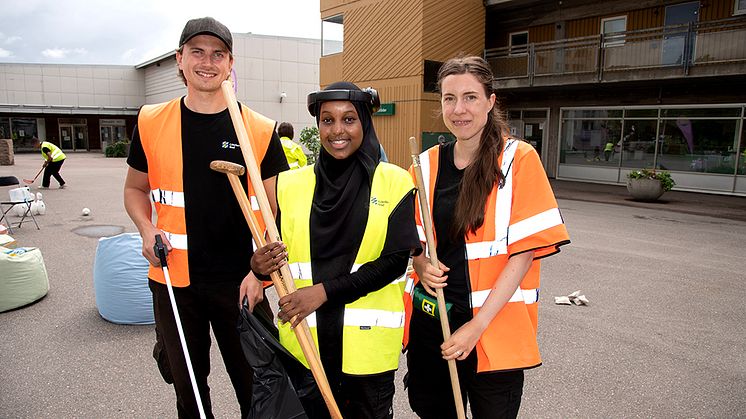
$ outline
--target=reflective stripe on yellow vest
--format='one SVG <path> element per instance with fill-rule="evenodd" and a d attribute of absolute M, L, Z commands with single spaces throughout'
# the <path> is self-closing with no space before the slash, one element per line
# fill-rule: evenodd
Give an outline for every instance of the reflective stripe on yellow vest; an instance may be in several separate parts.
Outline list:
<path fill-rule="evenodd" d="M 177 98 L 169 102 L 153 105 L 146 105 L 141 108 L 138 119 L 138 131 L 148 165 L 148 178 L 151 190 L 150 196 L 156 210 L 158 217 L 156 226 L 163 231 L 173 247 L 168 256 L 169 273 L 173 285 L 179 287 L 189 286 L 188 251 L 188 237 L 185 223 L 183 177 L 183 161 L 181 139 L 181 99 Z M 261 162 L 265 154 L 274 130 L 275 122 L 241 105 L 241 113 L 257 163 Z M 161 269 L 150 266 L 148 276 L 157 282 L 166 283 Z M 257 218 L 262 229 L 264 228 L 262 218 L 258 213 L 258 206 L 253 206 L 257 199 L 249 182 L 249 195 L 252 201 L 252 207 L 257 213 Z"/>
<path fill-rule="evenodd" d="M 342 371 L 347 374 L 360 375 L 380 373 L 398 368 L 404 322 L 404 310 L 402 298 L 404 282 L 403 275 L 382 288 L 346 305 L 344 316 L 342 359 Z M 281 233 L 289 254 L 289 265 L 297 288 L 313 285 L 310 252 L 310 215 L 315 183 L 314 165 L 295 170 L 281 173 L 278 177 L 278 203 L 282 217 Z M 402 168 L 386 163 L 379 163 L 373 178 L 368 217 L 365 232 L 351 272 L 356 271 L 362 264 L 375 260 L 379 257 L 387 236 L 388 218 L 402 198 L 414 189 L 411 177 Z M 308 367 L 307 362 L 293 333 L 288 324 L 280 324 L 280 341 L 293 355 Z M 317 346 L 318 339 L 314 312 L 307 319 Z"/>
<path fill-rule="evenodd" d="M 60 148 L 53 144 L 49 142 L 42 142 L 40 147 L 42 156 L 46 161 L 47 156 L 42 149 L 47 148 L 50 150 L 51 162 L 57 162 L 65 159 L 67 157 Z"/>
<path fill-rule="evenodd" d="M 474 234 L 468 234 L 465 239 L 466 257 L 469 271 L 470 303 L 475 316 L 491 292 L 497 278 L 508 260 L 510 246 L 523 240 L 532 241 L 532 236 L 541 235 L 553 244 L 567 240 L 567 233 L 553 197 L 550 202 L 542 202 L 538 207 L 548 209 L 523 219 L 511 219 L 514 215 L 513 188 L 515 164 L 519 157 L 533 151 L 527 143 L 512 139 L 507 141 L 498 161 L 506 181 L 502 188 L 493 188 L 489 195 L 485 206 L 484 223 Z M 478 360 L 477 372 L 528 368 L 542 364 L 536 340 L 540 263 L 538 259 L 544 255 L 537 253 L 531 267 L 509 301 L 495 317 L 480 338 L 475 348 Z M 420 162 L 427 191 L 423 191 L 432 209 L 433 195 L 439 166 L 439 146 L 420 154 Z M 542 173 L 522 173 L 523 179 L 546 177 L 542 167 Z M 410 295 L 417 278 L 415 273 L 406 284 L 406 290 Z M 411 312 L 411 297 L 405 300 L 408 316 Z M 415 208 L 419 225 L 419 209 Z M 424 242 L 424 231 L 420 239 Z"/>

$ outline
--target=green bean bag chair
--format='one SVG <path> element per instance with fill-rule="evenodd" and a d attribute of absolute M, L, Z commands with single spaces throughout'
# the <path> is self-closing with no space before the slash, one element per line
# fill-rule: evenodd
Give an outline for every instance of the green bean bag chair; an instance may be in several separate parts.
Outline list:
<path fill-rule="evenodd" d="M 49 285 L 47 273 L 41 251 L 37 248 L 32 247 L 11 249 L 0 247 L 0 312 L 6 311 L 27 305 L 40 299 L 48 293 Z"/>

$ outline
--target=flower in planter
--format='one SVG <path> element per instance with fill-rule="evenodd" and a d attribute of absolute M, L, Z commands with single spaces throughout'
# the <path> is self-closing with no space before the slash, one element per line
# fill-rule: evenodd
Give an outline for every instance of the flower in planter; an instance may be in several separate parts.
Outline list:
<path fill-rule="evenodd" d="M 659 180 L 664 193 L 665 192 L 671 190 L 676 184 L 669 172 L 665 171 L 657 171 L 654 169 L 642 169 L 638 170 L 633 170 L 627 174 L 628 179 L 646 179 Z"/>

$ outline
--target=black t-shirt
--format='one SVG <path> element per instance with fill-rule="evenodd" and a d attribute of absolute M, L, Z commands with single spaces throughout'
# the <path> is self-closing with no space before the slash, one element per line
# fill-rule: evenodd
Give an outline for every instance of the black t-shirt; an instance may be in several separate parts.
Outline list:
<path fill-rule="evenodd" d="M 464 171 L 457 168 L 454 163 L 454 150 L 455 142 L 450 142 L 440 147 L 438 173 L 435 186 L 433 212 L 433 221 L 435 233 L 437 238 L 437 251 L 438 259 L 450 269 L 447 282 L 448 286 L 444 288 L 444 295 L 447 301 L 453 303 L 455 309 L 462 313 L 470 311 L 469 304 L 469 279 L 468 266 L 465 256 L 465 240 L 463 236 L 454 237 L 452 233 L 453 222 L 459 191 L 459 186 L 463 177 Z"/>
<path fill-rule="evenodd" d="M 228 109 L 216 114 L 202 114 L 190 111 L 181 99 L 182 131 L 183 178 L 185 208 L 185 217 L 188 239 L 188 256 L 190 279 L 193 283 L 206 282 L 240 282 L 250 269 L 250 259 L 253 254 L 252 237 L 226 175 L 211 170 L 209 166 L 213 160 L 223 160 L 245 165 Z M 274 132 L 265 155 L 260 165 L 262 179 L 270 178 L 289 168 L 279 137 Z M 136 127 L 127 162 L 133 169 L 148 173 L 148 165 Z M 245 174 L 240 179 L 247 190 L 247 178 Z"/>

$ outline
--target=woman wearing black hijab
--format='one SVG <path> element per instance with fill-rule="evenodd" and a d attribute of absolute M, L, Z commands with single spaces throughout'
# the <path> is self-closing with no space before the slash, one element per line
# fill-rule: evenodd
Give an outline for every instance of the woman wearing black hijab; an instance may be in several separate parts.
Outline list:
<path fill-rule="evenodd" d="M 398 366 L 404 322 L 403 293 L 405 271 L 410 253 L 420 247 L 414 219 L 414 187 L 408 173 L 397 166 L 380 161 L 380 146 L 372 121 L 372 113 L 377 104 L 377 93 L 371 89 L 361 90 L 352 83 L 338 82 L 309 95 L 309 112 L 316 117 L 322 147 L 318 161 L 315 165 L 279 174 L 277 185 L 278 218 L 284 243 L 269 244 L 256 252 L 252 261 L 252 270 L 266 275 L 288 262 L 299 290 L 279 300 L 280 340 L 298 359 L 307 364 L 291 328 L 305 317 L 318 342 L 321 359 L 343 416 L 354 418 L 393 418 L 394 373 Z M 297 315 L 296 321 L 291 326 L 290 319 Z"/>

